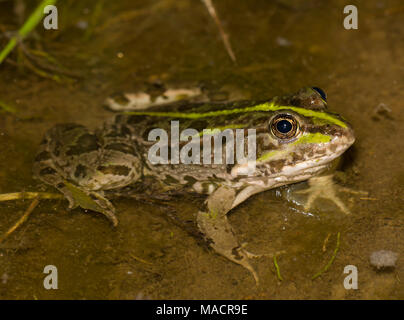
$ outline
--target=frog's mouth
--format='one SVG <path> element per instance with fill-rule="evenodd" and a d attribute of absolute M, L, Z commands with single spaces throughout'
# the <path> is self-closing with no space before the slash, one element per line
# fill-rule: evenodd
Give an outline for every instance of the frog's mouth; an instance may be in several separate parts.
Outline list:
<path fill-rule="evenodd" d="M 248 162 L 243 164 L 239 164 L 233 167 L 231 173 L 232 176 L 243 175 L 248 175 L 251 177 L 246 180 L 252 180 L 260 176 L 265 180 L 265 178 L 285 181 L 292 182 L 304 180 L 318 173 L 323 170 L 335 159 L 340 156 L 353 144 L 355 140 L 352 129 L 350 129 L 345 134 L 332 137 L 329 142 L 314 145 L 308 144 L 295 149 L 289 149 L 281 151 L 281 156 L 276 157 L 276 152 L 274 158 L 263 161 Z M 254 167 L 254 172 L 251 171 L 251 167 Z"/>
<path fill-rule="evenodd" d="M 313 150 L 314 154 L 317 154 L 317 156 L 303 158 L 302 160 L 292 164 L 285 164 L 283 168 L 279 171 L 279 175 L 290 177 L 302 175 L 307 174 L 315 174 L 316 171 L 320 171 L 326 167 L 335 159 L 339 157 L 354 143 L 355 139 L 353 136 L 343 136 L 341 137 L 335 137 L 328 143 L 324 146 L 318 147 L 318 150 Z"/>

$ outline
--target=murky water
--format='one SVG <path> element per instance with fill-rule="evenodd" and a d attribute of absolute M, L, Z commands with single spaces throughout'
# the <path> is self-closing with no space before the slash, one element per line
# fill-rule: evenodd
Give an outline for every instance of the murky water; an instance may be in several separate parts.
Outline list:
<path fill-rule="evenodd" d="M 42 201 L 26 222 L 0 245 L 0 299 L 125 299 L 145 298 L 192 299 L 404 299 L 404 262 L 403 214 L 404 170 L 402 164 L 404 152 L 403 106 L 404 96 L 404 7 L 401 1 L 354 1 L 359 11 L 359 29 L 348 31 L 342 26 L 344 1 L 247 1 L 213 0 L 237 58 L 234 64 L 227 54 L 215 25 L 201 2 L 185 0 L 132 1 L 66 1 L 59 5 L 59 31 L 45 31 L 40 29 L 0 67 L 0 101 L 16 108 L 17 114 L 1 112 L 0 120 L 0 193 L 45 190 L 45 186 L 32 179 L 31 169 L 33 157 L 44 132 L 57 122 L 78 122 L 93 128 L 112 115 L 102 107 L 104 99 L 114 93 L 143 90 L 155 80 L 173 87 L 203 85 L 213 91 L 225 90 L 246 98 L 262 99 L 294 91 L 303 86 L 316 85 L 327 90 L 330 108 L 349 119 L 356 131 L 357 141 L 344 157 L 338 181 L 344 186 L 369 192 L 369 197 L 347 195 L 344 200 L 352 213 L 346 216 L 330 203 L 319 203 L 320 210 L 313 215 L 306 215 L 273 191 L 257 195 L 234 210 L 229 218 L 241 238 L 252 252 L 287 251 L 277 259 L 283 281 L 278 280 L 272 259 L 263 258 L 253 262 L 261 278 L 261 285 L 257 288 L 248 272 L 200 245 L 188 233 L 172 224 L 164 215 L 164 208 L 132 200 L 115 201 L 120 222 L 116 230 L 100 215 L 77 209 L 68 212 L 66 201 Z M 4 233 L 21 217 L 31 200 L 0 202 L 0 234 Z M 395 269 L 388 272 L 378 272 L 369 265 L 369 254 L 382 249 L 400 253 Z M 2 1 L 0 5 L 1 32 L 17 30 L 19 17 L 13 13 L 13 1 Z M 45 265 L 58 266 L 59 290 L 45 290 L 43 285 Z M 173 204 L 183 217 L 192 217 L 202 200 L 189 197 Z M 359 273 L 358 290 L 346 290 L 343 285 L 345 265 L 356 265 Z M 338 231 L 341 236 L 339 250 L 330 268 L 314 281 L 310 278 L 325 266 L 333 255 Z M 48 68 L 52 61 L 39 57 L 32 50 L 48 53 L 58 61 L 56 73 Z M 58 82 L 45 76 L 59 74 Z M 386 112 L 378 112 L 381 103 L 388 108 Z M 2 48 L 7 41 L 2 35 L 0 42 Z"/>

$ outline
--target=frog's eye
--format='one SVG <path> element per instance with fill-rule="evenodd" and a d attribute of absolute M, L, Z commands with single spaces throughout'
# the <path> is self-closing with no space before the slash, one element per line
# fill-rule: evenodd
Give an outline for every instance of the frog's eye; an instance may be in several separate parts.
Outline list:
<path fill-rule="evenodd" d="M 321 97 L 324 101 L 327 101 L 327 96 L 326 94 L 321 88 L 317 87 L 312 87 L 312 89 L 316 91 Z"/>
<path fill-rule="evenodd" d="M 298 129 L 298 123 L 296 119 L 292 116 L 288 114 L 280 114 L 273 118 L 269 125 L 271 133 L 276 137 L 282 139 L 288 139 L 292 138 L 297 135 Z"/>

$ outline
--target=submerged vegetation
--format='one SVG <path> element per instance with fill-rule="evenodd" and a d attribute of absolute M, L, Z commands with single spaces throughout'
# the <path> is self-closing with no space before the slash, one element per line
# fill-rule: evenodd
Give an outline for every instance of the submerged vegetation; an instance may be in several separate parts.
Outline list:
<path fill-rule="evenodd" d="M 19 68 L 26 67 L 40 77 L 47 78 L 59 82 L 69 82 L 76 78 L 80 77 L 77 72 L 73 72 L 61 65 L 55 57 L 45 50 L 41 49 L 34 49 L 29 45 L 24 44 L 24 40 L 30 35 L 42 20 L 44 16 L 44 8 L 49 5 L 55 5 L 58 0 L 42 0 L 29 16 L 20 28 L 15 33 L 0 52 L 0 66 L 13 50 L 18 47 L 17 63 L 9 62 L 17 65 Z M 104 21 L 100 18 L 103 16 L 105 7 L 105 0 L 101 0 L 96 2 L 93 7 L 89 12 L 91 14 L 87 21 L 77 21 L 75 27 L 85 30 L 83 37 L 84 41 L 88 41 L 90 37 L 96 34 L 102 34 L 107 28 L 113 28 L 119 23 L 126 22 L 130 22 L 140 16 L 153 14 L 157 14 L 162 9 L 179 5 L 169 0 L 163 0 L 145 10 L 144 9 L 125 11 L 117 15 L 113 15 Z M 228 34 L 225 31 L 219 18 L 214 5 L 211 0 L 201 0 L 217 27 L 225 48 L 232 61 L 236 63 L 236 57 L 230 43 Z M 25 4 L 22 0 L 16 1 L 15 6 L 22 6 L 24 9 L 15 9 L 21 16 L 25 11 Z M 64 4 L 66 7 L 64 12 L 68 13 L 73 1 Z M 71 22 L 67 23 L 69 19 L 66 14 L 63 19 L 65 26 L 71 25 Z M 41 47 L 41 43 L 37 43 Z M 77 19 L 70 19 L 74 21 Z"/>
<path fill-rule="evenodd" d="M 11 51 L 16 47 L 18 43 L 23 41 L 34 28 L 39 24 L 43 17 L 44 13 L 44 8 L 49 5 L 54 5 L 58 0 L 43 0 L 29 17 L 26 21 L 13 37 L 12 36 L 5 48 L 0 52 L 0 65 Z"/>

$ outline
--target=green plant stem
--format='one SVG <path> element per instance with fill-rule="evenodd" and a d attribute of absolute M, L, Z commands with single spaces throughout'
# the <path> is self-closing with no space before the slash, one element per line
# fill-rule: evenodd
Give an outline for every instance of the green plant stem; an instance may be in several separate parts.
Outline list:
<path fill-rule="evenodd" d="M 280 281 L 283 281 L 283 279 L 280 273 L 280 269 L 278 264 L 277 262 L 276 255 L 274 255 L 273 260 L 276 271 L 277 276 Z"/>
<path fill-rule="evenodd" d="M 13 107 L 7 104 L 2 101 L 0 101 L 0 110 L 2 110 L 6 112 L 12 113 L 16 113 L 16 109 Z"/>
<path fill-rule="evenodd" d="M 19 30 L 16 35 L 11 38 L 6 46 L 0 53 L 0 65 L 13 49 L 14 49 L 18 42 L 25 38 L 37 25 L 41 20 L 43 16 L 43 11 L 46 6 L 50 5 L 54 5 L 58 0 L 43 0 L 29 17 L 23 25 Z"/>
<path fill-rule="evenodd" d="M 318 277 L 325 272 L 326 272 L 333 262 L 336 256 L 339 249 L 340 243 L 340 232 L 338 232 L 337 236 L 337 240 L 336 247 L 334 250 L 334 252 L 330 260 L 324 268 L 322 269 L 312 277 L 312 280 L 316 279 Z"/>

